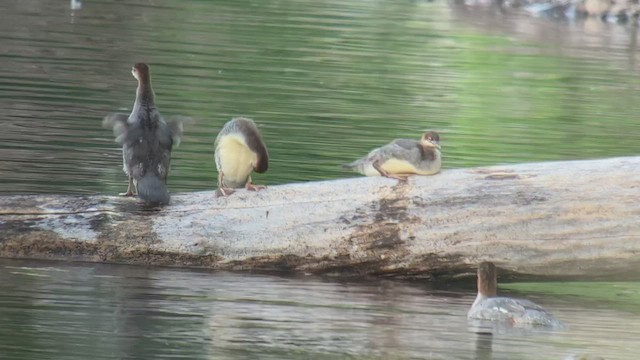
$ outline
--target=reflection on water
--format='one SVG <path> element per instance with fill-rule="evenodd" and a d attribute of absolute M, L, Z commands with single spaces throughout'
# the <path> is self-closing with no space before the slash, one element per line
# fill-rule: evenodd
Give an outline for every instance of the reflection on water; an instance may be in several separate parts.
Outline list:
<path fill-rule="evenodd" d="M 566 331 L 507 332 L 481 332 L 466 320 L 466 313 L 475 296 L 471 290 L 434 290 L 423 285 L 383 281 L 342 283 L 314 278 L 294 278 L 106 265 L 86 265 L 0 260 L 0 353 L 3 359 L 206 359 L 348 359 L 560 359 L 577 354 L 599 354 L 607 359 L 629 359 L 630 354 L 639 354 L 640 315 L 600 307 L 593 309 L 573 300 L 540 296 L 534 299 L 548 307 L 572 327 Z"/>
<path fill-rule="evenodd" d="M 219 127 L 233 115 L 254 117 L 261 126 L 273 160 L 269 172 L 255 180 L 260 184 L 355 176 L 337 167 L 396 137 L 418 137 L 425 128 L 441 130 L 445 168 L 513 162 L 592 158 L 637 154 L 640 131 L 636 116 L 640 111 L 637 95 L 638 71 L 635 59 L 635 28 L 598 23 L 602 28 L 592 29 L 589 21 L 571 25 L 450 5 L 443 1 L 298 1 L 95 0 L 87 1 L 22 0 L 0 2 L 0 178 L 0 193 L 50 192 L 61 193 L 120 192 L 126 186 L 119 151 L 110 132 L 100 127 L 101 118 L 110 111 L 131 108 L 136 84 L 129 71 L 132 62 L 151 62 L 159 107 L 166 116 L 180 114 L 198 119 L 186 132 L 185 142 L 175 151 L 170 183 L 173 191 L 209 189 L 214 187 L 213 140 Z"/>

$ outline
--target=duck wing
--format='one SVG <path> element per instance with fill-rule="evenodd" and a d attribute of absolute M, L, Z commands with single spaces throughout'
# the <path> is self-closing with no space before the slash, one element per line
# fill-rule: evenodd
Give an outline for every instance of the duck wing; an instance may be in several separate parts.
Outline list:
<path fill-rule="evenodd" d="M 566 326 L 561 321 L 556 319 L 547 311 L 538 305 L 530 301 L 522 299 L 515 299 L 503 297 L 496 297 L 494 298 L 488 298 L 483 300 L 471 308 L 468 313 L 468 317 L 472 319 L 476 319 L 498 321 L 507 321 L 516 326 L 548 326 L 558 328 L 563 328 Z"/>
<path fill-rule="evenodd" d="M 115 141 L 120 144 L 124 143 L 126 137 L 126 133 L 129 128 L 128 122 L 129 114 L 121 113 L 113 113 L 106 115 L 102 122 L 102 126 L 105 128 L 111 128 L 116 138 Z"/>
<path fill-rule="evenodd" d="M 377 160 L 383 162 L 390 159 L 399 159 L 414 163 L 418 163 L 421 158 L 421 149 L 418 141 L 407 139 L 397 139 L 384 146 L 373 150 L 368 157 L 372 162 Z"/>
<path fill-rule="evenodd" d="M 122 116 L 113 116 L 108 120 L 114 123 L 114 131 L 120 131 L 117 141 L 123 145 L 123 158 L 127 172 L 133 178 L 138 180 L 145 176 L 146 173 L 150 172 L 158 175 L 161 179 L 166 180 L 170 166 L 171 156 L 171 152 L 174 141 L 174 132 L 175 127 L 168 124 L 163 119 L 159 112 L 153 111 L 148 113 L 147 121 L 130 123 L 124 120 Z"/>
<path fill-rule="evenodd" d="M 519 304 L 521 306 L 526 310 L 531 310 L 543 312 L 547 312 L 545 309 L 533 302 L 525 299 L 516 299 L 516 300 Z"/>
<path fill-rule="evenodd" d="M 241 118 L 239 119 L 239 127 L 245 138 L 246 143 L 250 150 L 255 153 L 257 157 L 257 161 L 254 165 L 254 170 L 259 173 L 265 173 L 268 169 L 269 158 L 267 148 L 257 127 L 251 119 Z"/>
<path fill-rule="evenodd" d="M 174 116 L 168 119 L 167 124 L 171 133 L 172 140 L 174 145 L 177 146 L 180 144 L 183 135 L 184 129 L 184 125 L 187 124 L 193 123 L 193 119 L 191 117 L 187 117 L 178 115 L 179 116 Z"/>
<path fill-rule="evenodd" d="M 158 175 L 166 181 L 170 167 L 172 148 L 174 144 L 179 145 L 183 131 L 183 122 L 177 117 L 172 119 L 168 122 L 163 121 L 165 120 L 158 121 L 158 126 L 155 132 L 157 140 L 157 144 L 152 150 L 155 156 L 152 157 L 153 162 L 157 162 L 157 166 L 154 166 L 154 171 L 157 171 Z"/>
<path fill-rule="evenodd" d="M 521 316 L 530 311 L 545 313 L 548 313 L 544 308 L 528 300 L 503 297 L 497 297 L 493 298 L 489 298 L 481 302 L 481 308 L 496 313 L 514 316 L 514 317 Z"/>

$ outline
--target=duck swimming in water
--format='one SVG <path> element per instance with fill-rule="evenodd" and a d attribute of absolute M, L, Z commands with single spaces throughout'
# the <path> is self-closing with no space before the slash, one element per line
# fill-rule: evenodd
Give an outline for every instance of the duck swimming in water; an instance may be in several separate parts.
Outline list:
<path fill-rule="evenodd" d="M 127 192 L 119 195 L 126 196 L 132 196 L 137 195 L 149 204 L 156 205 L 168 204 L 170 197 L 166 184 L 171 160 L 171 151 L 174 144 L 178 146 L 183 130 L 182 121 L 177 120 L 168 124 L 163 118 L 155 105 L 149 66 L 143 63 L 136 63 L 132 69 L 132 74 L 138 82 L 135 102 L 131 114 L 115 113 L 106 116 L 103 122 L 104 127 L 112 127 L 118 143 L 122 145 L 123 151 L 123 170 L 128 176 L 129 180 Z"/>
<path fill-rule="evenodd" d="M 564 324 L 538 305 L 528 300 L 510 298 L 497 296 L 497 273 L 496 266 L 490 262 L 483 262 L 478 266 L 477 277 L 477 283 L 478 293 L 476 298 L 467 315 L 468 319 L 474 319 L 507 322 L 513 325 L 529 325 L 562 328 Z"/>
<path fill-rule="evenodd" d="M 408 139 L 397 139 L 382 147 L 374 149 L 368 155 L 349 164 L 342 165 L 344 168 L 354 170 L 366 176 L 383 176 L 403 181 L 405 181 L 409 175 L 432 175 L 440 172 L 441 164 L 440 139 L 438 133 L 434 131 L 428 131 L 423 134 L 420 141 Z"/>
<path fill-rule="evenodd" d="M 259 131 L 252 119 L 239 117 L 227 122 L 217 136 L 215 142 L 215 161 L 218 173 L 218 193 L 227 196 L 234 192 L 233 188 L 239 188 L 244 187 L 249 190 L 258 191 L 265 187 L 252 185 L 251 172 L 265 173 L 268 168 L 269 156 Z"/>

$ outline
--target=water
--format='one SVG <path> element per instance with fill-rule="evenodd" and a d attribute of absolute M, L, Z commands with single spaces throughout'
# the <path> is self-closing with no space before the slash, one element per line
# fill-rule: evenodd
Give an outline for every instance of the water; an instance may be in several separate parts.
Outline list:
<path fill-rule="evenodd" d="M 466 320 L 466 313 L 474 297 L 472 290 L 459 288 L 435 289 L 424 284 L 383 281 L 338 282 L 314 277 L 284 277 L 91 264 L 87 265 L 0 260 L 0 359 L 15 359 L 301 359 L 560 359 L 577 354 L 599 354 L 607 359 L 633 359 L 640 351 L 640 313 L 616 310 L 605 306 L 595 307 L 584 298 L 527 296 L 552 310 L 554 314 L 571 325 L 568 331 L 500 331 L 491 336 L 476 334 L 477 328 Z"/>
<path fill-rule="evenodd" d="M 172 192 L 214 189 L 213 140 L 219 128 L 232 116 L 245 115 L 257 119 L 272 157 L 269 173 L 253 178 L 257 184 L 274 184 L 355 176 L 337 167 L 396 137 L 418 138 L 423 128 L 441 131 L 445 168 L 537 161 L 597 158 L 638 154 L 640 136 L 639 67 L 637 63 L 637 29 L 589 20 L 571 24 L 421 0 L 377 1 L 327 0 L 194 1 L 186 0 L 98 0 L 94 1 L 0 0 L 0 194 L 49 193 L 115 193 L 125 191 L 126 179 L 121 169 L 121 154 L 109 130 L 100 127 L 101 120 L 108 112 L 131 109 L 136 84 L 129 71 L 133 62 L 150 62 L 158 104 L 165 117 L 180 114 L 195 118 L 173 158 L 170 185 Z M 528 297 L 543 304 L 571 326 L 568 331 L 523 333 L 502 331 L 491 337 L 477 335 L 464 316 L 474 297 L 471 290 L 382 281 L 336 282 L 316 278 L 280 277 L 115 266 L 1 261 L 0 266 L 0 359 L 131 359 L 135 358 L 236 359 L 352 359 L 561 359 L 571 354 L 594 353 L 609 359 L 633 359 L 639 352 L 640 319 L 637 309 L 638 298 L 605 299 L 572 295 L 575 284 L 561 284 L 566 293 L 554 294 L 550 283 Z"/>
<path fill-rule="evenodd" d="M 224 122 L 236 115 L 252 116 L 260 125 L 272 159 L 268 174 L 256 176 L 256 183 L 273 184 L 355 176 L 338 167 L 397 137 L 418 138 L 423 128 L 441 130 L 445 168 L 535 161 L 597 158 L 637 154 L 640 137 L 638 90 L 639 78 L 635 47 L 635 28 L 590 21 L 571 25 L 450 5 L 446 3 L 415 0 L 385 1 L 297 1 L 85 0 L 80 5 L 58 0 L 10 0 L 0 2 L 0 193 L 118 193 L 126 187 L 119 150 L 110 131 L 100 127 L 102 117 L 109 112 L 131 109 L 136 85 L 129 68 L 136 61 L 150 62 L 158 104 L 165 117 L 182 113 L 197 120 L 187 128 L 184 143 L 175 151 L 169 187 L 174 191 L 214 189 L 213 139 Z"/>

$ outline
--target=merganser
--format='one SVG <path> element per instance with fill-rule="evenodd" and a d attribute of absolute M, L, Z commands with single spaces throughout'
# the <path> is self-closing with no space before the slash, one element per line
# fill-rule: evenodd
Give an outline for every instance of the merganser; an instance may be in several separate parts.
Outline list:
<path fill-rule="evenodd" d="M 537 304 L 527 300 L 502 297 L 497 297 L 497 275 L 496 266 L 491 262 L 483 262 L 478 266 L 477 277 L 477 282 L 478 294 L 468 313 L 468 319 L 474 319 L 509 322 L 514 325 L 530 325 L 554 327 L 564 327 L 563 323 Z"/>
<path fill-rule="evenodd" d="M 112 127 L 118 143 L 122 145 L 123 151 L 123 169 L 129 179 L 127 191 L 120 196 L 132 196 L 137 195 L 149 204 L 158 205 L 168 204 L 170 199 L 166 183 L 170 166 L 172 146 L 178 144 L 183 130 L 181 121 L 177 121 L 167 124 L 155 106 L 149 66 L 144 63 L 136 63 L 132 68 L 132 74 L 138 82 L 135 102 L 131 114 L 115 113 L 106 116 L 103 122 L 103 126 Z"/>
<path fill-rule="evenodd" d="M 238 117 L 227 122 L 217 136 L 215 142 L 215 161 L 218 173 L 218 193 L 227 196 L 234 192 L 233 188 L 245 187 L 247 190 L 258 191 L 266 187 L 252 184 L 251 172 L 265 173 L 268 168 L 269 158 L 267 150 L 260 133 L 253 120 L 248 118 Z"/>
<path fill-rule="evenodd" d="M 384 146 L 373 150 L 366 156 L 351 163 L 342 166 L 346 169 L 354 170 L 366 176 L 384 176 L 402 181 L 406 181 L 408 176 L 413 175 L 432 175 L 440 172 L 441 164 L 440 139 L 438 133 L 434 131 L 427 131 L 422 136 L 420 141 L 408 139 L 396 139 Z"/>

